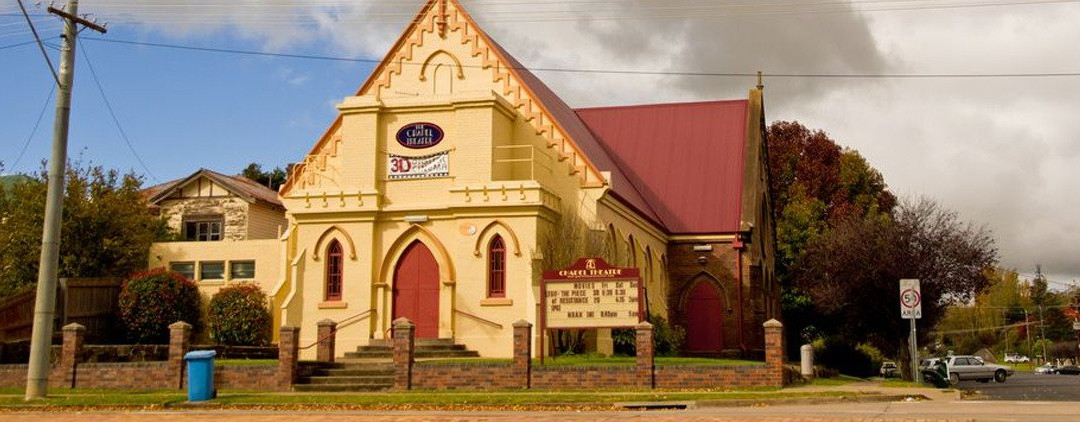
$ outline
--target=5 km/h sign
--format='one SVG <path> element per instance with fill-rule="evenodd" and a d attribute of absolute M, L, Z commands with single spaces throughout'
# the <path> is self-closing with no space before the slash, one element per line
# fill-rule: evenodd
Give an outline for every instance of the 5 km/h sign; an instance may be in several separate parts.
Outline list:
<path fill-rule="evenodd" d="M 900 305 L 901 315 L 903 319 L 920 319 L 922 314 L 922 301 L 920 289 L 920 284 L 918 279 L 900 279 Z"/>

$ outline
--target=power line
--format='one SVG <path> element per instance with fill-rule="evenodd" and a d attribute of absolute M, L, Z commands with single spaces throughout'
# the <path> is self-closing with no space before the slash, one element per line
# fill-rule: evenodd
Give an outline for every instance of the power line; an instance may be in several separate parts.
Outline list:
<path fill-rule="evenodd" d="M 3 50 L 22 46 L 36 43 L 36 41 L 34 40 L 29 40 L 31 41 L 27 41 L 19 43 L 6 45 L 4 46 L 0 46 L 0 50 Z"/>
<path fill-rule="evenodd" d="M 540 3 L 532 2 L 470 2 L 470 5 L 491 6 L 492 10 L 483 10 L 478 17 L 487 22 L 539 22 L 544 21 L 705 19 L 719 17 L 757 15 L 792 15 L 883 12 L 1047 5 L 1075 3 L 1079 0 L 949 0 L 941 1 L 919 0 L 856 0 L 846 1 L 826 0 L 814 2 L 765 2 L 723 3 L 710 1 L 640 2 L 629 8 L 621 1 L 552 1 Z M 220 17 L 225 24 L 242 23 L 294 23 L 300 21 L 316 24 L 322 16 L 329 14 L 339 21 L 362 21 L 366 23 L 398 23 L 414 16 L 410 4 L 387 2 L 359 2 L 371 6 L 351 19 L 340 19 L 343 9 L 338 1 L 325 2 L 311 1 L 299 6 L 292 4 L 259 4 L 239 6 L 217 2 L 151 3 L 135 4 L 104 1 L 99 5 L 109 8 L 124 8 L 108 19 L 139 24 L 162 22 L 178 22 L 206 23 L 210 19 Z M 529 6 L 529 10 L 511 9 L 498 10 L 502 6 Z M 313 13 L 303 13 L 306 9 Z"/>
<path fill-rule="evenodd" d="M 1042 78 L 1075 77 L 1080 76 L 1080 72 L 1033 72 L 1029 73 L 939 73 L 909 74 L 885 73 L 879 74 L 867 73 L 836 74 L 832 73 L 765 73 L 765 76 L 776 78 L 854 79 L 962 79 L 1013 78 Z M 151 42 L 84 37 L 85 40 L 112 43 L 229 54 L 344 62 L 353 62 L 377 64 L 382 60 L 331 56 L 264 52 L 248 50 L 192 46 Z M 521 67 L 516 69 L 538 72 L 631 75 L 671 76 L 720 77 L 756 77 L 758 72 L 713 72 L 622 70 L 612 69 L 585 69 L 542 67 Z M 484 68 L 479 65 L 461 65 L 466 68 Z M 414 63 L 404 63 L 404 65 L 419 65 Z"/>
<path fill-rule="evenodd" d="M 19 6 L 25 19 L 31 30 L 36 41 L 39 46 L 46 61 L 49 69 L 57 85 L 60 85 L 60 81 L 55 69 L 47 53 L 34 25 L 21 0 L 16 0 Z"/>
<path fill-rule="evenodd" d="M 118 131 L 128 148 L 149 176 L 156 182 L 160 183 L 160 181 L 152 172 L 134 148 L 127 135 L 120 123 L 102 86 L 90 59 L 85 44 L 81 50 L 91 74 L 106 107 Z"/>
<path fill-rule="evenodd" d="M 50 84 L 50 88 L 42 108 L 35 122 L 32 130 L 25 142 L 17 157 L 12 164 L 12 169 L 17 168 L 37 131 L 50 102 L 51 97 L 55 91 L 56 85 Z"/>

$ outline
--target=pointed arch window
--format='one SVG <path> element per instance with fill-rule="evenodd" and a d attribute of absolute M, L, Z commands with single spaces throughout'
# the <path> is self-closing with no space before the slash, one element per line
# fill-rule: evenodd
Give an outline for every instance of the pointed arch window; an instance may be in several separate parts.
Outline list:
<path fill-rule="evenodd" d="M 487 297 L 492 298 L 506 298 L 505 279 L 506 263 L 505 244 L 500 235 L 496 235 L 490 242 L 488 250 L 488 291 Z"/>
<path fill-rule="evenodd" d="M 326 258 L 326 266 L 325 301 L 339 301 L 342 299 L 343 275 L 343 250 L 339 241 L 335 239 L 330 244 L 327 249 Z"/>

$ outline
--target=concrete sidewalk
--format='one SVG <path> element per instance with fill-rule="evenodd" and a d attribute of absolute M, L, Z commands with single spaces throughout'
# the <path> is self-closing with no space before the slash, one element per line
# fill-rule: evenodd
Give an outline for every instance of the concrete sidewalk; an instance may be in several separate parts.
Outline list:
<path fill-rule="evenodd" d="M 881 382 L 871 381 L 866 381 L 836 386 L 815 386 L 811 385 L 787 387 L 783 391 L 829 392 L 845 392 L 879 394 L 886 396 L 910 396 L 914 397 L 921 396 L 929 400 L 946 402 L 951 401 L 957 401 L 962 399 L 960 390 L 952 388 L 946 389 L 940 389 L 932 387 L 883 387 Z"/>

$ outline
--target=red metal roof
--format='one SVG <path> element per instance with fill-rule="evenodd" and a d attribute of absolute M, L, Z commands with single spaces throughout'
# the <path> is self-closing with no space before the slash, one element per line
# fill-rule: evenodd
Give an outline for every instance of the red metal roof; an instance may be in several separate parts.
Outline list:
<path fill-rule="evenodd" d="M 598 162 L 599 168 L 621 174 L 626 183 L 616 179 L 612 184 L 616 195 L 647 215 L 651 212 L 670 234 L 707 234 L 739 231 L 743 183 L 748 104 L 746 100 L 725 101 L 580 109 L 575 111 L 592 132 L 614 165 L 614 170 Z M 643 199 L 648 210 L 641 209 L 635 198 Z"/>
<path fill-rule="evenodd" d="M 565 131 L 567 136 L 579 147 L 590 162 L 601 171 L 611 171 L 612 185 L 621 186 L 628 186 L 632 184 L 620 170 L 618 166 L 575 110 L 570 107 L 542 81 L 518 61 L 473 21 L 478 32 L 497 52 L 507 63 L 510 72 L 517 76 L 521 83 L 534 95 L 536 100 L 546 109 L 553 120 Z M 620 193 L 621 199 L 639 211 L 647 219 L 660 223 L 659 217 L 652 209 L 646 199 L 636 192 L 630 190 Z"/>

